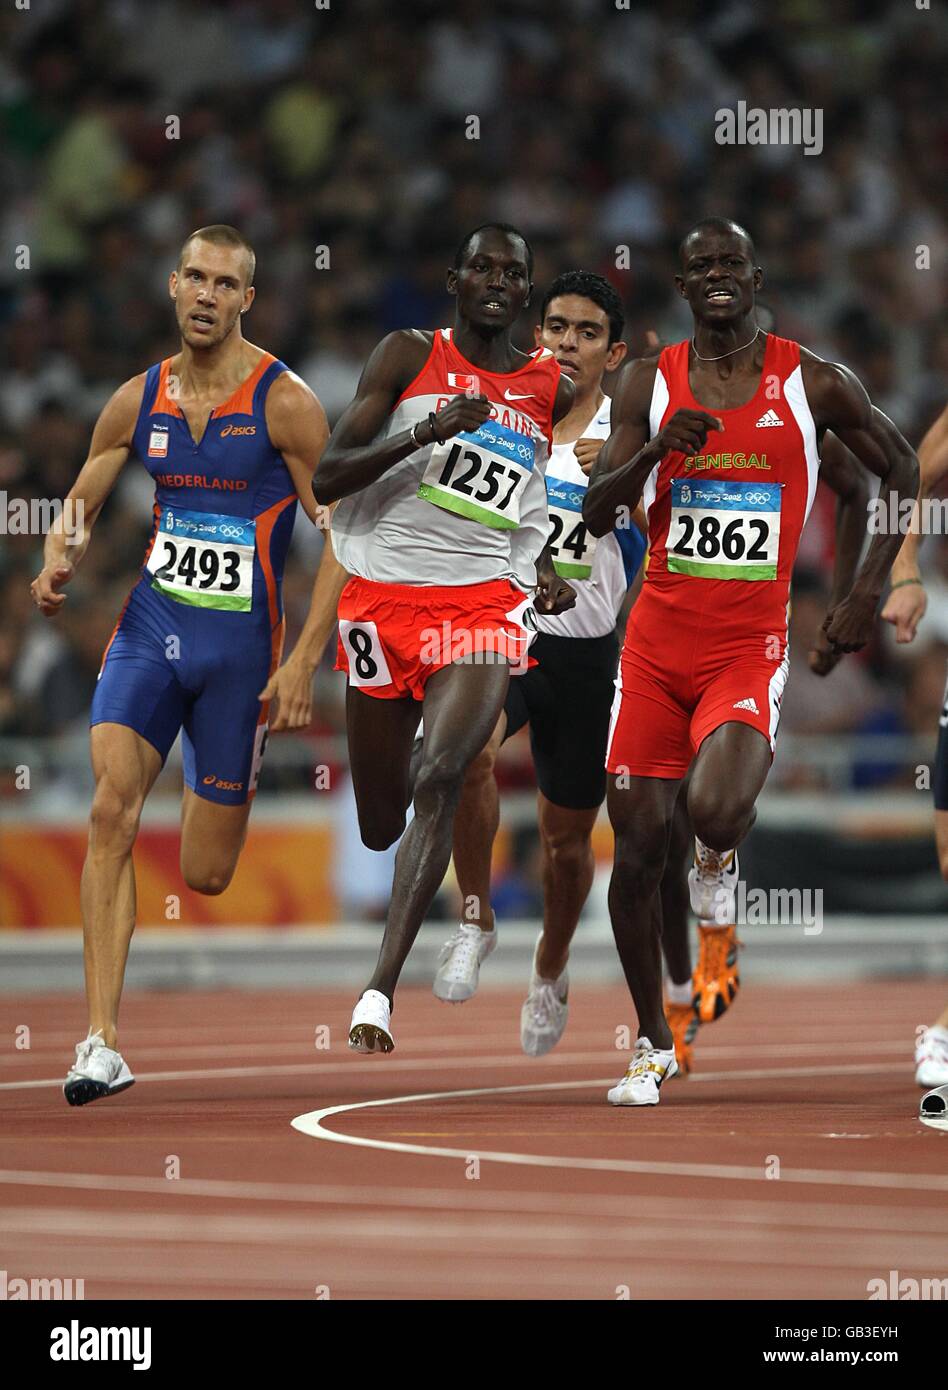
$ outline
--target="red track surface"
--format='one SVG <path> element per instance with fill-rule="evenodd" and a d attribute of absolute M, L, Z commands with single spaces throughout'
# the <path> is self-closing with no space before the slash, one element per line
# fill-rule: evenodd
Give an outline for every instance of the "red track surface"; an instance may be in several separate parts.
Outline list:
<path fill-rule="evenodd" d="M 744 989 L 730 1015 L 699 1033 L 694 1077 L 668 1084 L 657 1109 L 613 1109 L 603 1095 L 625 1067 L 615 1030 L 632 1019 L 625 990 L 575 988 L 569 1027 L 559 1050 L 535 1062 L 520 1055 L 518 1041 L 519 993 L 486 991 L 464 1007 L 442 1006 L 427 991 L 401 991 L 395 1016 L 397 1050 L 390 1058 L 359 1058 L 345 1049 L 351 992 L 130 994 L 123 1005 L 121 1044 L 139 1084 L 123 1095 L 78 1110 L 66 1107 L 59 1085 L 84 1022 L 77 998 L 0 1000 L 0 1169 L 0 1264 L 11 1276 L 84 1278 L 86 1298 L 313 1298 L 319 1287 L 332 1298 L 615 1298 L 624 1285 L 632 1298 L 865 1298 L 871 1277 L 943 1277 L 948 1239 L 948 1135 L 919 1126 L 911 1060 L 915 1029 L 941 1007 L 937 985 L 914 983 Z M 292 1118 L 325 1107 L 460 1089 L 486 1093 L 349 1110 L 324 1122 L 335 1133 L 456 1152 L 449 1156 L 389 1151 L 327 1141 L 291 1129 Z M 487 1154 L 548 1156 L 542 1167 L 519 1164 Z M 31 1028 L 31 1050 L 14 1050 L 15 1028 Z M 331 1051 L 313 1045 L 317 1025 L 330 1027 Z M 490 1087 L 550 1087 L 493 1094 Z M 181 1177 L 165 1177 L 176 1155 Z"/>

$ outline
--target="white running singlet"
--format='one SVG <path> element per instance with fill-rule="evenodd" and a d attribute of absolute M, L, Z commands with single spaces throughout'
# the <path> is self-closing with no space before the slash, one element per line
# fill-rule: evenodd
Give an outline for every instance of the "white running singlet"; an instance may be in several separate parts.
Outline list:
<path fill-rule="evenodd" d="M 551 527 L 550 539 L 557 570 L 577 591 L 576 607 L 556 617 L 537 615 L 538 630 L 555 636 L 598 637 L 613 631 L 623 600 L 638 571 L 645 550 L 646 540 L 633 521 L 628 528 L 618 529 L 597 540 L 587 530 L 580 515 L 589 480 L 579 465 L 572 443 L 554 444 L 546 475 Z M 606 395 L 597 414 L 583 430 L 583 437 L 608 439 L 611 429 L 611 398 Z"/>
<path fill-rule="evenodd" d="M 561 372 L 549 350 L 538 348 L 524 365 L 513 373 L 490 373 L 469 363 L 455 347 L 451 329 L 436 330 L 427 362 L 400 398 L 377 438 L 384 439 L 405 431 L 467 390 L 485 395 L 491 403 L 491 417 L 477 430 L 414 451 L 370 485 L 337 503 L 332 520 L 332 542 L 338 562 L 353 575 L 380 583 L 458 586 L 509 578 L 526 591 L 536 586 L 535 562 L 547 538 L 549 527 L 544 475 L 552 443 L 552 413 Z"/>

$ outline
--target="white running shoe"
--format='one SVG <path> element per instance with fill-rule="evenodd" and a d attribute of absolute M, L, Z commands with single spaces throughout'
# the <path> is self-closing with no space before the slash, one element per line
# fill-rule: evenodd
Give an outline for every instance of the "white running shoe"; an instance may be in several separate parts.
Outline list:
<path fill-rule="evenodd" d="M 353 1011 L 348 1040 L 349 1049 L 365 1053 L 381 1052 L 386 1054 L 393 1051 L 395 1045 L 390 1026 L 391 1007 L 387 996 L 380 991 L 369 989 L 361 996 Z"/>
<path fill-rule="evenodd" d="M 948 1086 L 944 1086 L 929 1092 L 921 1099 L 919 1117 L 922 1122 L 932 1127 L 948 1131 Z"/>
<path fill-rule="evenodd" d="M 535 950 L 530 984 L 527 997 L 522 1007 L 520 1033 L 522 1049 L 527 1055 L 536 1057 L 544 1055 L 555 1047 L 564 1032 L 568 1016 L 568 974 L 566 970 L 555 980 L 542 979 L 536 972 L 536 954 L 539 944 Z"/>
<path fill-rule="evenodd" d="M 101 1032 L 89 1035 L 81 1042 L 76 1045 L 76 1059 L 69 1071 L 63 1087 L 65 1099 L 71 1106 L 79 1106 L 101 1098 L 121 1092 L 134 1084 L 134 1078 L 120 1053 L 107 1047 Z"/>
<path fill-rule="evenodd" d="M 713 925 L 728 925 L 736 922 L 736 893 L 739 876 L 738 851 L 717 852 L 708 848 L 696 836 L 694 864 L 688 875 L 691 908 L 700 921 Z"/>
<path fill-rule="evenodd" d="M 674 1049 L 664 1050 L 653 1048 L 648 1038 L 639 1037 L 627 1071 L 621 1081 L 606 1094 L 610 1104 L 634 1106 L 659 1104 L 661 1082 L 675 1076 L 679 1069 L 675 1057 Z"/>
<path fill-rule="evenodd" d="M 495 948 L 497 941 L 496 927 L 489 932 L 483 931 L 479 926 L 461 922 L 454 933 L 442 948 L 433 984 L 433 991 L 436 997 L 445 1002 L 464 1002 L 473 996 L 478 987 L 480 965 Z"/>
<path fill-rule="evenodd" d="M 948 1031 L 942 1028 L 934 1027 L 925 1030 L 919 1039 L 915 1051 L 916 1073 L 916 1083 L 921 1087 L 930 1088 L 948 1085 Z"/>

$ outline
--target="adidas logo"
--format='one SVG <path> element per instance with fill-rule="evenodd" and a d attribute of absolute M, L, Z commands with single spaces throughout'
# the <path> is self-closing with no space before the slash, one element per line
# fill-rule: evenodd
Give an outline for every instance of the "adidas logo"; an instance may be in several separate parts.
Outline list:
<path fill-rule="evenodd" d="M 735 703 L 731 708 L 747 710 L 759 715 L 760 712 L 753 697 L 751 697 Z"/>
<path fill-rule="evenodd" d="M 783 426 L 784 422 L 776 413 L 773 409 L 768 409 L 756 422 L 755 428 L 774 427 Z"/>

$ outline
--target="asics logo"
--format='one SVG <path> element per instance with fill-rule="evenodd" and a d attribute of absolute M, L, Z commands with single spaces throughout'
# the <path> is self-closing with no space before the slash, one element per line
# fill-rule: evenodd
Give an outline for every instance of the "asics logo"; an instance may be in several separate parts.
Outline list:
<path fill-rule="evenodd" d="M 220 437 L 225 438 L 231 436 L 254 436 L 256 433 L 256 425 L 242 426 L 227 425 L 221 431 Z"/>
<path fill-rule="evenodd" d="M 509 388 L 507 388 L 504 393 L 504 399 L 510 402 L 534 398 L 534 393 L 518 394 L 511 392 Z"/>
<path fill-rule="evenodd" d="M 202 779 L 205 786 L 209 786 L 213 785 L 216 789 L 232 791 L 239 791 L 243 790 L 243 783 L 218 779 L 215 774 L 208 774 Z"/>

